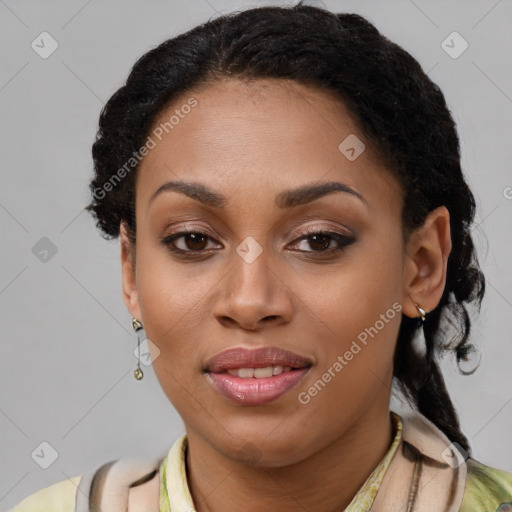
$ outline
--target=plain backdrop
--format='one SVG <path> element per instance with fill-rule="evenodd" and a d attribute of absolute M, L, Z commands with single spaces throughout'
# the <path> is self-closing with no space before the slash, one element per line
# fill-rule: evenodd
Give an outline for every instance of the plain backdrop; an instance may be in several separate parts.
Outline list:
<path fill-rule="evenodd" d="M 121 295 L 119 242 L 102 240 L 89 214 L 82 209 L 89 201 L 88 182 L 92 174 L 91 148 L 101 107 L 123 83 L 136 59 L 155 45 L 219 14 L 267 4 L 284 5 L 290 2 L 253 2 L 218 0 L 163 1 L 79 0 L 0 0 L 0 104 L 1 112 L 0 253 L 1 377 L 0 394 L 0 509 L 6 510 L 37 489 L 85 472 L 117 457 L 164 454 L 184 430 L 182 421 L 163 393 L 151 368 L 145 368 L 145 378 L 139 382 L 133 378 L 136 340 Z M 477 219 L 473 233 L 488 282 L 481 313 L 473 325 L 472 340 L 481 350 L 481 366 L 472 377 L 458 375 L 453 359 L 444 359 L 443 366 L 451 395 L 477 460 L 512 472 L 512 338 L 510 331 L 512 312 L 512 170 L 512 92 L 511 41 L 512 6 L 510 0 L 474 1 L 331 1 L 310 2 L 338 12 L 356 12 L 365 16 L 390 38 L 409 51 L 442 89 L 458 125 L 462 148 L 462 166 L 478 202 Z M 54 44 L 59 47 L 45 59 L 40 55 Z M 36 457 L 43 449 L 47 463 Z"/>

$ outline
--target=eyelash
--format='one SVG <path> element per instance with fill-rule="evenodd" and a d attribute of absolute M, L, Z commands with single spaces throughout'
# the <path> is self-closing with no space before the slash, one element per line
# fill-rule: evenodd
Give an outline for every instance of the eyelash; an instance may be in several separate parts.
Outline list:
<path fill-rule="evenodd" d="M 347 247 L 351 245 L 356 241 L 355 238 L 335 232 L 318 230 L 311 230 L 302 233 L 300 237 L 294 240 L 296 243 L 307 239 L 316 235 L 327 236 L 339 244 L 336 248 L 319 251 L 298 251 L 308 254 L 319 255 L 321 258 L 321 255 L 332 255 L 344 250 Z M 176 240 L 190 234 L 197 234 L 209 239 L 212 240 L 212 237 L 207 233 L 199 229 L 192 230 L 185 230 L 167 236 L 162 239 L 162 243 L 170 252 L 180 255 L 192 254 L 199 255 L 209 250 L 185 250 L 176 248 L 173 244 Z"/>

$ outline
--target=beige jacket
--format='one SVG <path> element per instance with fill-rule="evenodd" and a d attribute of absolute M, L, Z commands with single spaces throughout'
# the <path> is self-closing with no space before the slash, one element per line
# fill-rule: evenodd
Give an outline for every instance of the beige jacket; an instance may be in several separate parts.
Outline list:
<path fill-rule="evenodd" d="M 416 512 L 458 512 L 461 507 L 464 495 L 467 472 L 467 466 L 465 458 L 440 429 L 422 415 L 417 413 L 411 413 L 407 415 L 402 415 L 403 429 L 402 441 L 385 474 L 371 509 L 372 512 L 407 512 L 412 509 Z M 414 509 L 409 501 L 410 488 L 416 462 L 419 458 L 421 453 L 421 464 L 418 463 L 419 477 Z"/>

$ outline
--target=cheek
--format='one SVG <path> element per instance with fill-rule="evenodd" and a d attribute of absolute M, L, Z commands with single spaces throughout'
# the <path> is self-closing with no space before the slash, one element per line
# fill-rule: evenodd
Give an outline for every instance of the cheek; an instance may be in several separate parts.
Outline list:
<path fill-rule="evenodd" d="M 318 346 L 318 364 L 315 379 L 324 378 L 329 382 L 322 391 L 326 400 L 358 400 L 371 393 L 388 379 L 401 320 L 401 255 L 399 242 L 384 242 L 385 236 L 359 249 L 354 257 L 347 258 L 336 271 L 319 277 L 315 287 L 309 286 L 299 291 L 308 307 L 303 309 L 313 322 L 314 329 L 309 328 L 310 336 L 315 336 Z M 388 241 L 394 240 L 390 235 Z"/>
<path fill-rule="evenodd" d="M 352 251 L 348 250 L 341 260 L 339 265 L 315 269 L 314 273 L 302 273 L 309 277 L 297 279 L 290 285 L 306 306 L 303 311 L 319 322 L 332 337 L 346 340 L 374 324 L 379 319 L 381 314 L 385 314 L 397 300 L 401 300 L 401 271 L 402 257 L 399 243 L 388 241 L 382 236 L 379 238 L 369 235 Z M 391 315 L 396 310 L 392 308 Z"/>
<path fill-rule="evenodd" d="M 137 260 L 137 280 L 138 298 L 147 338 L 158 347 L 158 356 L 154 359 L 153 367 L 165 391 L 180 392 L 180 386 L 191 369 L 197 371 L 198 362 L 197 358 L 199 325 L 205 318 L 205 310 L 204 296 L 214 284 L 214 280 L 197 279 L 197 273 L 193 275 L 192 266 L 173 262 L 165 250 L 145 248 L 141 250 Z"/>
<path fill-rule="evenodd" d="M 174 260 L 165 247 L 159 246 L 158 242 L 151 242 L 141 238 L 140 252 L 137 256 L 137 287 L 142 316 L 151 327 L 156 339 L 164 343 L 170 338 L 176 336 L 176 332 L 185 328 L 192 329 L 199 323 L 204 306 L 204 299 L 208 292 L 219 282 L 211 272 L 200 271 L 199 266 L 203 270 L 207 268 L 204 263 L 185 263 Z"/>

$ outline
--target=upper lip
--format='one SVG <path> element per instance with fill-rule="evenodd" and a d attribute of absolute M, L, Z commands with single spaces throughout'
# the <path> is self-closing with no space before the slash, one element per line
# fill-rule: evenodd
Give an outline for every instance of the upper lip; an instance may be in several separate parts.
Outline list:
<path fill-rule="evenodd" d="M 312 364 L 309 359 L 287 350 L 281 349 L 277 347 L 268 346 L 266 347 L 253 349 L 241 348 L 233 348 L 222 351 L 208 360 L 205 370 L 214 373 L 220 373 L 227 370 L 243 368 L 261 368 L 271 366 L 280 366 L 296 368 L 304 368 Z"/>

